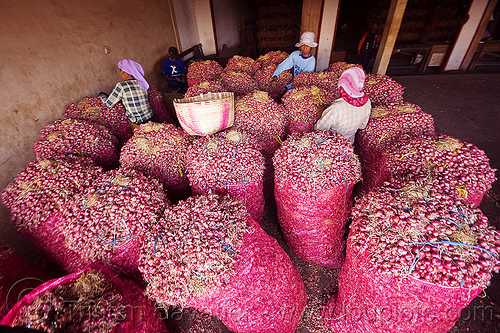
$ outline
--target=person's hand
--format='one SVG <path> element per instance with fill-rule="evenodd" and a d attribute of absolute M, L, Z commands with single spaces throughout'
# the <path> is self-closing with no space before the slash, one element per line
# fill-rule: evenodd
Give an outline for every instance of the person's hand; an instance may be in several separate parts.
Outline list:
<path fill-rule="evenodd" d="M 271 87 L 275 87 L 277 83 L 277 78 L 276 76 L 272 76 L 270 84 L 271 84 Z"/>
<path fill-rule="evenodd" d="M 99 93 L 99 98 L 103 103 L 108 99 L 108 95 L 106 93 L 102 92 Z"/>

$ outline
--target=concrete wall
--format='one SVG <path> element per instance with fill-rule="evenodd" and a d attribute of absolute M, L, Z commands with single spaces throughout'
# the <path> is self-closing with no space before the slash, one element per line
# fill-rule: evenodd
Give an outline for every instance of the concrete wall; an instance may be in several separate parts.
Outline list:
<path fill-rule="evenodd" d="M 0 5 L 0 109 L 1 116 L 0 129 L 0 189 L 4 189 L 34 157 L 32 143 L 39 139 L 39 131 L 46 123 L 62 117 L 66 105 L 80 100 L 87 95 L 96 96 L 100 90 L 109 92 L 120 79 L 116 64 L 120 58 L 131 58 L 141 63 L 150 84 L 160 86 L 162 78 L 159 65 L 162 58 L 166 56 L 168 47 L 175 44 L 175 39 L 168 0 L 109 0 L 65 1 L 43 0 L 3 0 Z M 8 222 L 9 214 L 4 205 L 0 203 L 0 240 L 16 243 L 18 239 Z M 105 45 L 111 50 L 108 55 L 104 50 Z"/>
<path fill-rule="evenodd" d="M 180 43 L 179 53 L 201 42 L 198 33 L 196 21 L 194 0 L 173 0 L 173 6 L 175 14 L 179 37 Z"/>
<path fill-rule="evenodd" d="M 180 52 L 189 48 L 199 43 L 202 43 L 203 51 L 205 55 L 215 54 L 216 50 L 215 33 L 213 27 L 213 21 L 210 0 L 172 0 L 179 34 L 180 46 Z"/>

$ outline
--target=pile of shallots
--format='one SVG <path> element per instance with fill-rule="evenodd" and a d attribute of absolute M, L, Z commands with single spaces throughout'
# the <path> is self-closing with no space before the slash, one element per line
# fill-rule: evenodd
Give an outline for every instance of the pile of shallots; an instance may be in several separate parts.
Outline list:
<path fill-rule="evenodd" d="M 49 217 L 61 209 L 72 196 L 83 191 L 97 178 L 102 174 L 102 169 L 94 165 L 90 158 L 80 157 L 66 157 L 58 160 L 43 160 L 30 162 L 26 167 L 1 193 L 1 200 L 11 212 L 11 219 L 17 230 L 32 232 L 45 222 Z"/>
<path fill-rule="evenodd" d="M 134 131 L 134 135 L 122 148 L 120 158 L 120 163 L 122 167 L 137 170 L 158 180 L 162 183 L 169 196 L 181 196 L 189 191 L 188 181 L 186 171 L 186 154 L 191 144 L 189 135 L 181 129 L 171 124 L 162 124 L 150 122 L 139 126 Z"/>
<path fill-rule="evenodd" d="M 86 97 L 78 103 L 72 103 L 66 106 L 64 114 L 66 118 L 85 120 L 96 122 L 107 127 L 118 140 L 121 145 L 128 140 L 132 135 L 132 130 L 124 107 L 120 102 L 111 108 L 107 108 L 98 97 Z"/>
<path fill-rule="evenodd" d="M 131 274 L 137 274 L 138 258 L 140 250 L 143 245 L 143 237 L 149 229 L 154 227 L 166 206 L 170 204 L 166 198 L 162 187 L 157 180 L 147 177 L 135 170 L 116 169 L 104 173 L 98 178 L 84 191 L 74 196 L 62 210 L 63 218 L 61 228 L 65 238 L 66 245 L 80 254 L 83 262 L 101 261 L 120 271 Z"/>
<path fill-rule="evenodd" d="M 211 191 L 220 195 L 229 194 L 243 202 L 254 220 L 261 223 L 264 207 L 263 186 L 264 160 L 254 139 L 242 132 L 230 130 L 195 140 L 187 155 L 188 164 L 187 168 L 190 185 L 194 194 L 204 194 Z"/>
<path fill-rule="evenodd" d="M 97 164 L 105 168 L 111 168 L 116 167 L 119 156 L 119 146 L 116 137 L 111 133 L 109 129 L 97 123 L 83 120 L 69 119 L 62 120 L 60 119 L 47 124 L 40 130 L 41 139 L 34 143 L 34 149 L 37 159 L 56 159 L 63 155 L 78 155 L 90 157 Z"/>

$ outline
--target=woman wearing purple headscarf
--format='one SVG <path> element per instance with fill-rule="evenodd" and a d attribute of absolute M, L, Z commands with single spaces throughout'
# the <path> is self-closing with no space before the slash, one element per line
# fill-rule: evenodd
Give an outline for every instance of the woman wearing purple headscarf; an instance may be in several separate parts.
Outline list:
<path fill-rule="evenodd" d="M 129 59 L 123 59 L 118 62 L 118 67 L 120 70 L 120 74 L 123 81 L 117 83 L 109 97 L 102 93 L 100 95 L 101 99 L 106 107 L 112 107 L 117 103 L 121 101 L 125 108 L 127 117 L 131 123 L 131 127 L 136 127 L 151 120 L 153 116 L 153 112 L 149 102 L 147 90 L 150 86 L 144 77 L 144 71 L 141 65 L 136 61 Z"/>

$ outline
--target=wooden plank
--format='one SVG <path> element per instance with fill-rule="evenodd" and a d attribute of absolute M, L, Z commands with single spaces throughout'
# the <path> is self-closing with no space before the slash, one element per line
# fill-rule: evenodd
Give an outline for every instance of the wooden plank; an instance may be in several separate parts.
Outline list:
<path fill-rule="evenodd" d="M 468 50 L 464 57 L 459 69 L 462 70 L 467 70 L 467 69 L 471 70 L 470 67 L 471 64 L 480 42 L 498 2 L 498 0 L 490 0 L 483 16 L 479 24 L 479 26 L 472 40 Z"/>
<path fill-rule="evenodd" d="M 393 50 L 399 31 L 408 0 L 392 0 L 385 25 L 379 48 L 374 64 L 373 72 L 379 74 L 385 74 L 393 52 Z"/>

